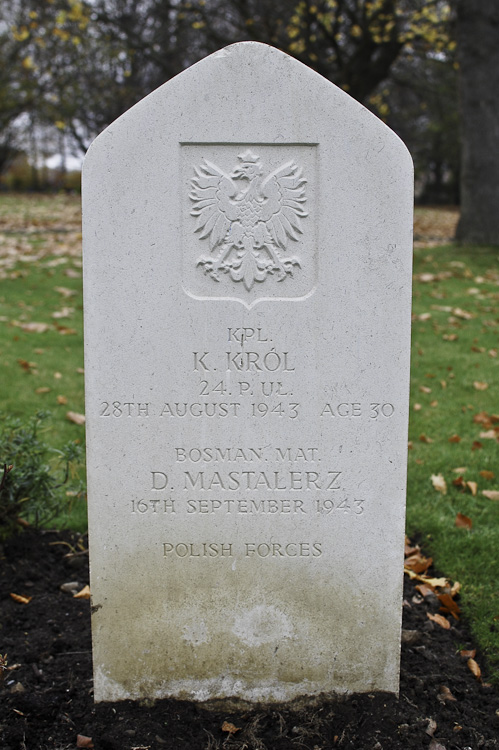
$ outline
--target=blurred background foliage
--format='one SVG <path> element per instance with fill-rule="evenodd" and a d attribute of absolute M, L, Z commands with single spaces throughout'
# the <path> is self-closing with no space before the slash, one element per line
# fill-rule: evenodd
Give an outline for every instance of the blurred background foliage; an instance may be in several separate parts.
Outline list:
<path fill-rule="evenodd" d="M 222 46 L 242 40 L 254 40 L 276 46 L 322 74 L 371 109 L 403 138 L 415 159 L 417 195 L 421 203 L 456 203 L 459 198 L 459 141 L 455 23 L 452 3 L 436 0 L 158 0 L 3 0 L 0 25 L 0 172 L 3 187 L 13 189 L 79 188 L 78 162 L 72 157 L 81 157 L 93 138 L 120 114 L 171 77 Z"/>

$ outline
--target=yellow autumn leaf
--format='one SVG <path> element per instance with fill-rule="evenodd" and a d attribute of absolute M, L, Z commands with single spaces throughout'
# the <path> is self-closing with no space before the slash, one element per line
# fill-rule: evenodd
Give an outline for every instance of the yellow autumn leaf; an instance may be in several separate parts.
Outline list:
<path fill-rule="evenodd" d="M 10 593 L 11 598 L 15 601 L 19 603 L 28 604 L 32 599 L 32 597 L 26 597 L 14 593 Z"/>
<path fill-rule="evenodd" d="M 427 618 L 436 623 L 441 627 L 445 629 L 450 629 L 450 624 L 448 620 L 444 617 L 442 615 L 436 614 L 427 613 Z"/>
<path fill-rule="evenodd" d="M 487 390 L 489 386 L 488 383 L 479 381 L 474 381 L 473 383 L 473 387 L 477 390 L 482 391 Z"/>
<path fill-rule="evenodd" d="M 467 662 L 467 666 L 478 681 L 481 677 L 481 670 L 477 662 L 472 658 L 470 658 Z"/>
<path fill-rule="evenodd" d="M 68 411 L 66 414 L 66 418 L 70 421 L 76 424 L 81 425 L 85 424 L 85 416 L 82 414 L 77 413 L 72 411 Z"/>
<path fill-rule="evenodd" d="M 443 494 L 447 494 L 447 487 L 446 482 L 442 474 L 435 475 L 434 473 L 431 477 L 431 479 L 434 489 Z"/>
<path fill-rule="evenodd" d="M 499 491 L 495 490 L 483 490 L 482 493 L 484 496 L 491 500 L 499 500 Z"/>
<path fill-rule="evenodd" d="M 73 598 L 82 599 L 90 599 L 91 595 L 90 590 L 90 586 L 86 585 L 79 592 L 73 595 Z"/>

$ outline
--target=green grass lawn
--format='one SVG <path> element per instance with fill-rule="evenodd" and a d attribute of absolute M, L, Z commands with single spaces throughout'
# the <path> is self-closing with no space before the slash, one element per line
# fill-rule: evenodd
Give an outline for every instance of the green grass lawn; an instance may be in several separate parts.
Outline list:
<path fill-rule="evenodd" d="M 415 249 L 414 307 L 407 525 L 409 535 L 418 535 L 426 551 L 432 554 L 438 572 L 462 583 L 462 605 L 483 652 L 495 670 L 494 680 L 499 681 L 499 501 L 483 496 L 483 491 L 499 491 L 499 420 L 498 388 L 499 376 L 499 249 L 446 246 Z M 69 421 L 67 412 L 84 413 L 81 266 L 81 242 L 78 199 L 64 196 L 25 197 L 0 195 L 0 363 L 3 375 L 0 396 L 0 412 L 27 417 L 41 409 L 53 412 L 44 438 L 56 448 L 69 440 L 84 441 L 84 426 Z M 85 527 L 85 506 L 81 501 L 59 522 L 80 529 Z M 455 527 L 458 512 L 472 520 L 472 529 Z M 431 477 L 441 475 L 445 481 L 446 493 L 436 490 Z M 433 220 L 427 210 L 419 213 L 427 228 Z M 439 232 L 426 229 L 430 236 L 442 236 Z"/>

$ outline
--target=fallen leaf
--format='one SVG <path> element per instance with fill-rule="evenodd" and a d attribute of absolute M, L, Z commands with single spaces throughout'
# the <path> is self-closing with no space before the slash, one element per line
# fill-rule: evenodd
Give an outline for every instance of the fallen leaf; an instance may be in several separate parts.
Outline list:
<path fill-rule="evenodd" d="M 231 735 L 236 733 L 236 732 L 240 731 L 240 729 L 230 722 L 224 721 L 224 722 L 221 728 L 222 731 L 227 732 Z"/>
<path fill-rule="evenodd" d="M 447 486 L 444 478 L 441 474 L 435 475 L 435 474 L 431 476 L 431 479 L 434 489 L 443 494 L 447 494 Z"/>
<path fill-rule="evenodd" d="M 437 596 L 442 605 L 440 611 L 446 614 L 450 614 L 455 618 L 453 619 L 459 620 L 460 609 L 458 605 L 452 597 L 452 594 L 443 593 L 437 594 Z"/>
<path fill-rule="evenodd" d="M 436 400 L 432 400 L 434 401 L 430 402 L 430 407 L 435 408 L 437 405 L 438 407 L 438 401 Z"/>
<path fill-rule="evenodd" d="M 451 470 L 455 473 L 462 474 L 466 472 L 467 471 L 467 467 L 458 467 Z"/>
<path fill-rule="evenodd" d="M 77 735 L 77 739 L 76 744 L 77 748 L 87 748 L 91 749 L 95 747 L 93 743 L 92 738 L 82 735 Z"/>
<path fill-rule="evenodd" d="M 470 490 L 473 496 L 476 496 L 477 492 L 477 483 L 473 481 L 468 481 L 467 480 L 466 485 Z"/>
<path fill-rule="evenodd" d="M 433 738 L 432 738 L 429 745 L 429 750 L 446 750 L 446 747 L 435 739 Z"/>
<path fill-rule="evenodd" d="M 55 286 L 54 290 L 61 294 L 64 297 L 70 297 L 78 293 L 74 290 L 69 288 L 59 286 Z"/>
<path fill-rule="evenodd" d="M 12 325 L 14 325 L 20 328 L 26 332 L 30 332 L 43 333 L 50 329 L 50 325 L 48 324 L 39 322 L 35 322 L 21 323 L 17 321 L 12 321 Z"/>
<path fill-rule="evenodd" d="M 434 442 L 433 439 L 432 439 L 428 437 L 424 434 L 421 434 L 419 438 L 420 442 L 427 443 L 425 444 L 430 444 Z"/>
<path fill-rule="evenodd" d="M 419 584 L 415 587 L 423 597 L 425 597 L 430 594 L 434 594 L 434 590 L 433 587 L 429 586 L 426 584 Z"/>
<path fill-rule="evenodd" d="M 483 439 L 495 439 L 499 436 L 498 435 L 495 430 L 496 429 L 490 429 L 492 430 L 483 431 L 479 433 L 479 437 Z"/>
<path fill-rule="evenodd" d="M 431 393 L 431 388 L 430 388 L 426 386 L 420 386 L 419 389 L 422 392 L 427 394 Z"/>
<path fill-rule="evenodd" d="M 479 472 L 481 477 L 482 476 L 485 479 L 490 480 L 494 478 L 495 476 L 494 472 L 487 470 L 483 470 Z"/>
<path fill-rule="evenodd" d="M 471 649 L 473 650 L 461 650 L 460 652 L 460 656 L 467 659 L 471 658 L 473 659 L 476 655 L 476 649 Z"/>
<path fill-rule="evenodd" d="M 62 378 L 62 374 L 59 372 L 54 372 L 53 378 L 54 377 L 56 379 L 60 379 Z"/>
<path fill-rule="evenodd" d="M 451 482 L 455 486 L 465 488 L 466 486 L 466 482 L 462 476 L 459 476 Z"/>
<path fill-rule="evenodd" d="M 457 700 L 447 686 L 441 685 L 437 697 L 439 701 L 443 703 L 447 701 L 455 701 Z"/>
<path fill-rule="evenodd" d="M 66 414 L 66 418 L 70 421 L 76 424 L 81 425 L 85 424 L 85 416 L 82 414 L 77 413 L 72 411 L 68 411 Z"/>
<path fill-rule="evenodd" d="M 51 388 L 47 387 L 40 387 L 35 390 L 35 393 L 40 394 L 42 394 L 47 393 L 51 391 Z"/>
<path fill-rule="evenodd" d="M 488 389 L 489 385 L 488 383 L 479 381 L 473 381 L 473 386 L 476 390 L 483 391 Z"/>
<path fill-rule="evenodd" d="M 448 439 L 448 442 L 453 443 L 457 443 L 461 442 L 461 438 L 459 435 L 455 434 Z"/>
<path fill-rule="evenodd" d="M 453 333 L 454 334 L 443 334 L 442 338 L 444 340 L 453 342 L 458 340 L 458 335 Z"/>
<path fill-rule="evenodd" d="M 467 666 L 478 681 L 481 677 L 481 670 L 478 664 L 473 658 L 469 658 L 467 662 Z"/>
<path fill-rule="evenodd" d="M 455 526 L 459 528 L 465 528 L 471 531 L 472 525 L 472 520 L 468 517 L 459 512 L 458 513 L 455 519 Z"/>
<path fill-rule="evenodd" d="M 460 582 L 456 581 L 452 586 L 451 589 L 450 594 L 453 598 L 461 589 L 461 585 Z"/>
<path fill-rule="evenodd" d="M 57 402 L 62 405 L 63 405 L 67 404 L 68 398 L 62 395 L 58 395 L 57 398 Z"/>
<path fill-rule="evenodd" d="M 84 368 L 79 367 L 79 368 L 76 369 L 76 372 L 79 374 L 84 374 L 85 372 Z"/>
<path fill-rule="evenodd" d="M 484 496 L 491 500 L 499 500 L 499 491 L 495 490 L 483 490 L 482 493 Z"/>
<path fill-rule="evenodd" d="M 481 442 L 477 441 L 473 441 L 472 446 L 472 451 L 478 450 L 483 448 L 483 444 Z"/>
<path fill-rule="evenodd" d="M 442 615 L 436 614 L 427 613 L 427 618 L 436 623 L 441 627 L 445 629 L 450 629 L 450 624 L 448 620 L 444 617 Z"/>
<path fill-rule="evenodd" d="M 433 736 L 437 728 L 437 723 L 434 719 L 430 718 L 428 720 L 427 718 L 428 724 L 428 725 L 425 731 L 429 736 Z"/>
<path fill-rule="evenodd" d="M 410 570 L 417 574 L 424 573 L 431 565 L 434 559 L 430 558 L 426 558 L 423 554 L 417 553 L 406 558 L 405 563 L 405 567 Z"/>
<path fill-rule="evenodd" d="M 461 319 L 468 320 L 470 320 L 474 318 L 473 314 L 460 308 L 453 308 L 452 311 L 453 315 Z"/>
<path fill-rule="evenodd" d="M 51 317 L 55 319 L 59 319 L 71 317 L 71 315 L 75 312 L 75 308 L 71 307 L 63 307 L 62 309 L 53 313 L 52 313 Z"/>
<path fill-rule="evenodd" d="M 91 598 L 91 594 L 89 585 L 86 585 L 78 593 L 74 594 L 73 598 L 82 599 L 89 599 Z"/>
<path fill-rule="evenodd" d="M 33 597 L 26 597 L 14 593 L 10 593 L 11 598 L 15 601 L 19 603 L 27 604 L 31 601 Z"/>
<path fill-rule="evenodd" d="M 420 411 L 422 409 L 422 405 L 419 403 L 415 403 L 413 407 L 414 410 L 416 411 Z"/>

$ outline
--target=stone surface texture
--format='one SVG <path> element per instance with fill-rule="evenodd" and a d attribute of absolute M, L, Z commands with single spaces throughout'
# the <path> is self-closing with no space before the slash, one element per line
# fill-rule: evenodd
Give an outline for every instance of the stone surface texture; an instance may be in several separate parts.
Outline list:
<path fill-rule="evenodd" d="M 302 696 L 378 690 L 398 691 L 409 373 L 412 204 L 412 164 L 405 146 L 383 123 L 338 88 L 292 58 L 268 46 L 246 42 L 222 49 L 165 84 L 110 125 L 91 146 L 84 165 L 84 248 L 87 445 L 95 691 L 96 701 L 173 696 L 201 701 L 229 697 L 278 703 Z"/>

